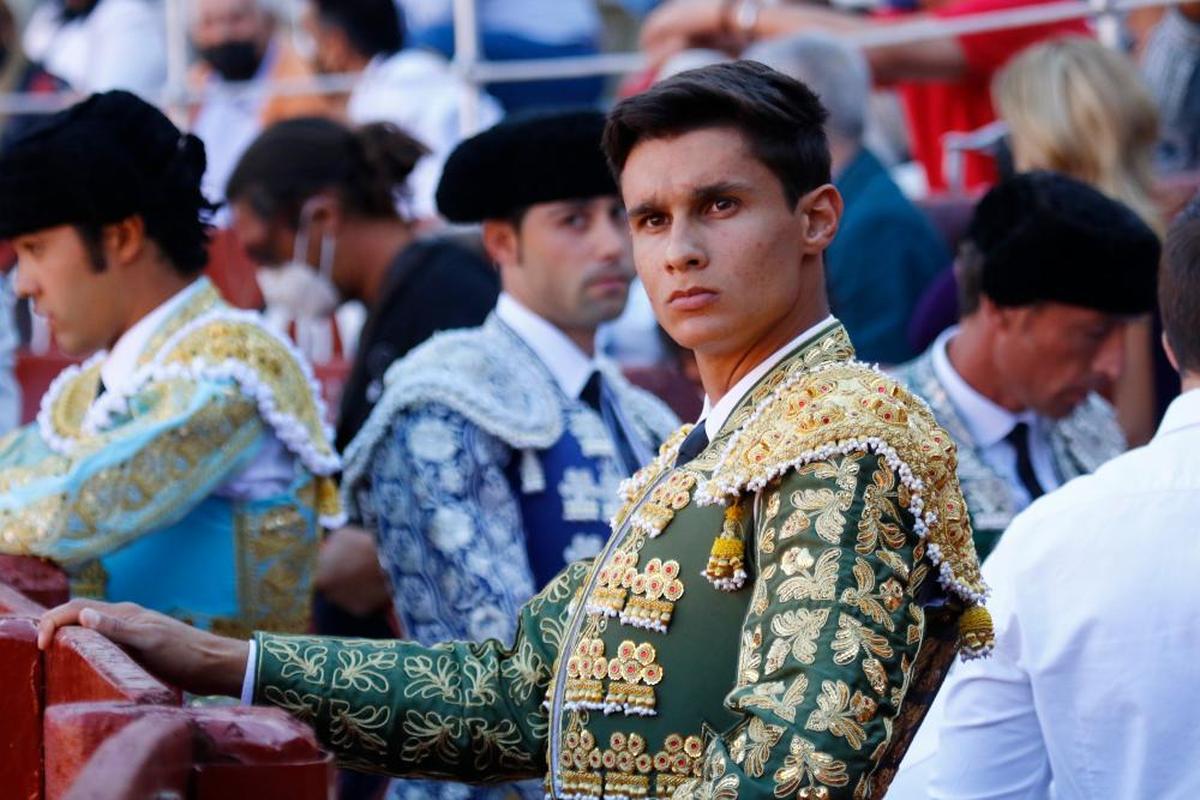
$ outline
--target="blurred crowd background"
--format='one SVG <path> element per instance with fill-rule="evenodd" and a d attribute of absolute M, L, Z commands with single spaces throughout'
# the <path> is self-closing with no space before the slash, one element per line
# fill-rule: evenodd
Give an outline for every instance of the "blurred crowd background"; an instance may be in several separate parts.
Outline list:
<path fill-rule="evenodd" d="M 1077 177 L 1126 203 L 1160 233 L 1200 184 L 1200 3 L 1107 7 L 1101 15 L 1080 0 L 836 0 L 830 3 L 753 0 L 46 0 L 0 0 L 0 144 L 85 93 L 123 87 L 157 103 L 203 140 L 208 153 L 205 193 L 219 204 L 210 272 L 228 299 L 243 307 L 264 307 L 316 362 L 330 400 L 338 400 L 360 332 L 399 249 L 450 241 L 454 259 L 479 259 L 475 235 L 439 220 L 434 195 L 444 159 L 460 139 L 506 116 L 548 107 L 605 106 L 683 69 L 740 57 L 756 59 L 811 84 L 829 108 L 835 180 L 847 201 L 847 213 L 827 263 L 831 300 L 865 360 L 893 366 L 917 356 L 958 317 L 954 255 L 977 198 L 1003 174 L 1048 168 Z M 687 357 L 658 332 L 645 297 L 635 290 L 624 316 L 605 330 L 602 348 L 687 417 L 699 408 L 699 394 Z M 0 326 L 0 367 L 15 371 L 5 390 L 3 426 L 32 418 L 44 387 L 63 364 L 47 330 L 5 291 L 14 322 Z M 1130 443 L 1145 442 L 1178 387 L 1157 346 L 1154 320 L 1130 328 L 1125 369 L 1110 391 Z M 403 234 L 342 241 L 319 270 L 261 270 L 297 260 L 295 244 L 319 236 L 323 211 L 312 199 L 336 184 L 370 200 L 338 212 L 402 226 Z M 365 174 L 346 176 L 338 136 L 358 136 L 370 158 Z M 329 120 L 331 125 L 282 126 L 299 118 Z M 388 351 L 375 359 L 386 366 L 398 354 Z M 0 267 L 11 267 L 11 254 L 0 251 Z"/>

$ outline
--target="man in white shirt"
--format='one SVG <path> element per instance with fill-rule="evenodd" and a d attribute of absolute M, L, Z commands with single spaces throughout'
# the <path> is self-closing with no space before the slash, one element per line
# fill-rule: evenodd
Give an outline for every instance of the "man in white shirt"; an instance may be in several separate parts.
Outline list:
<path fill-rule="evenodd" d="M 1156 235 L 1126 207 L 1076 180 L 1050 173 L 1027 173 L 1009 179 L 991 190 L 978 205 L 956 264 L 963 314 L 960 324 L 944 333 L 921 357 L 896 369 L 897 376 L 928 403 L 959 446 L 959 476 L 972 520 L 977 550 L 984 559 L 1015 515 L 1039 497 L 1075 477 L 1092 471 L 1126 448 L 1112 408 L 1100 395 L 1119 377 L 1123 366 L 1123 337 L 1127 322 L 1152 311 L 1159 245 Z"/>
<path fill-rule="evenodd" d="M 464 96 L 477 95 L 478 127 L 490 126 L 501 117 L 499 105 L 454 74 L 445 58 L 432 51 L 405 47 L 404 25 L 394 0 L 309 0 L 303 23 L 314 40 L 316 69 L 323 73 L 362 73 L 347 101 L 346 114 L 350 122 L 356 125 L 385 121 L 392 122 L 426 146 L 431 152 L 418 163 L 409 180 L 412 207 L 406 210 L 410 218 L 425 219 L 436 217 L 435 195 L 444 162 L 464 134 L 460 112 Z"/>
<path fill-rule="evenodd" d="M 1195 612 L 1195 578 L 1200 562 L 1194 531 L 1200 508 L 1200 476 L 1195 457 L 1200 440 L 1200 222 L 1194 212 L 1177 222 L 1168 236 L 1158 292 L 1169 359 L 1181 374 L 1183 393 L 1170 405 L 1155 437 L 1147 445 L 1120 456 L 1040 500 L 1016 518 L 983 569 L 993 592 L 988 605 L 995 619 L 996 645 L 991 659 L 957 666 L 939 698 L 945 716 L 938 727 L 921 731 L 937 744 L 923 766 L 933 774 L 927 789 L 899 797 L 968 798 L 1159 798 L 1173 800 L 1200 796 L 1200 728 L 1192 720 L 1197 703 L 1195 643 L 1200 635 L 1200 621 Z"/>
<path fill-rule="evenodd" d="M 144 95 L 150 95 L 162 89 L 166 80 L 166 32 L 161 3 L 150 0 L 44 0 L 33 12 L 25 30 L 22 45 L 28 57 L 40 63 L 51 73 L 63 79 L 74 89 L 84 94 L 112 89 L 124 89 Z"/>

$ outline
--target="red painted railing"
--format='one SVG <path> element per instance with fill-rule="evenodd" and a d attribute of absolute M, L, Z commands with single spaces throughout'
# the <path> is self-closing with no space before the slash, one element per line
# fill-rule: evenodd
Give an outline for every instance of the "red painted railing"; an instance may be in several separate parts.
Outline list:
<path fill-rule="evenodd" d="M 66 580 L 59 571 L 41 560 L 6 557 L 0 560 L 0 741 L 0 794 L 7 800 L 123 800 L 153 796 L 173 796 L 198 800 L 252 796 L 256 800 L 330 800 L 333 796 L 334 771 L 331 757 L 321 750 L 310 728 L 277 710 L 223 706 L 181 707 L 179 693 L 142 669 L 124 651 L 96 633 L 75 627 L 60 630 L 45 654 L 36 649 L 36 618 L 45 609 L 13 584 L 55 601 L 65 598 Z"/>

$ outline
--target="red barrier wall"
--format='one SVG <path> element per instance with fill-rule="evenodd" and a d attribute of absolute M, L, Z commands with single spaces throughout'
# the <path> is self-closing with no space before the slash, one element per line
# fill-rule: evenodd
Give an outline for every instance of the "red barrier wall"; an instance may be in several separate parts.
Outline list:
<path fill-rule="evenodd" d="M 9 800 L 37 800 L 41 797 L 42 763 L 41 695 L 42 675 L 40 655 L 36 645 L 36 627 L 33 619 L 14 617 L 0 617 L 0 793 Z"/>
<path fill-rule="evenodd" d="M 121 701 L 143 705 L 178 705 L 180 698 L 178 693 L 150 675 L 117 646 L 95 632 L 76 627 L 69 627 L 58 630 L 53 644 L 45 654 L 45 705 L 100 701 Z"/>
<path fill-rule="evenodd" d="M 49 561 L 33 557 L 6 555 L 0 555 L 0 584 L 5 584 L 23 594 L 40 605 L 49 608 L 66 602 L 69 598 L 69 582 L 63 570 Z"/>
<path fill-rule="evenodd" d="M 113 703 L 74 703 L 45 709 L 45 800 L 86 797 L 98 800 L 124 800 L 127 789 L 147 766 L 143 761 L 134 769 L 103 769 L 93 764 L 98 760 L 112 763 L 108 748 L 113 741 L 123 741 L 144 748 L 159 747 L 153 732 L 171 729 L 169 724 L 181 722 L 187 726 L 193 741 L 189 758 L 190 778 L 186 797 L 198 800 L 222 800 L 226 798 L 253 798 L 257 800 L 332 800 L 334 796 L 334 771 L 331 756 L 322 752 L 310 728 L 276 709 L 229 707 L 174 708 Z M 141 721 L 152 721 L 133 733 L 128 732 Z M 178 760 L 178 748 L 169 751 Z"/>
<path fill-rule="evenodd" d="M 44 732 L 45 800 L 55 800 L 64 797 L 82 771 L 104 742 L 131 723 L 141 719 L 161 719 L 188 722 L 183 708 L 140 706 L 121 703 L 71 703 L 46 707 L 43 720 Z"/>
<path fill-rule="evenodd" d="M 322 751 L 310 728 L 277 709 L 230 707 L 192 709 L 198 732 L 197 764 L 194 771 L 193 796 L 197 800 L 219 800 L 223 798 L 244 797 L 260 800 L 331 800 L 335 797 L 334 772 L 332 757 Z"/>
<path fill-rule="evenodd" d="M 193 731 L 188 719 L 154 715 L 137 719 L 106 740 L 95 753 L 63 796 L 65 800 L 142 800 L 153 797 L 187 797 L 193 757 Z"/>
<path fill-rule="evenodd" d="M 45 607 L 35 602 L 22 593 L 3 582 L 0 582 L 0 614 L 25 616 L 30 617 L 38 617 L 45 611 Z"/>

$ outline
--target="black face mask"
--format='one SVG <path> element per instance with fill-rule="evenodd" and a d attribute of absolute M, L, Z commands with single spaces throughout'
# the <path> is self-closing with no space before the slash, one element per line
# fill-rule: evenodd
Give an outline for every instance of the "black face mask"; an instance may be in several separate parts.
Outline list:
<path fill-rule="evenodd" d="M 199 55 L 218 72 L 224 80 L 234 82 L 250 80 L 258 71 L 261 59 L 257 43 L 250 41 L 235 41 L 224 42 L 216 46 L 200 50 Z"/>
<path fill-rule="evenodd" d="M 82 2 L 68 2 L 64 0 L 60 16 L 60 18 L 64 23 L 79 19 L 86 18 L 94 9 L 98 3 L 98 0 L 82 0 Z"/>

